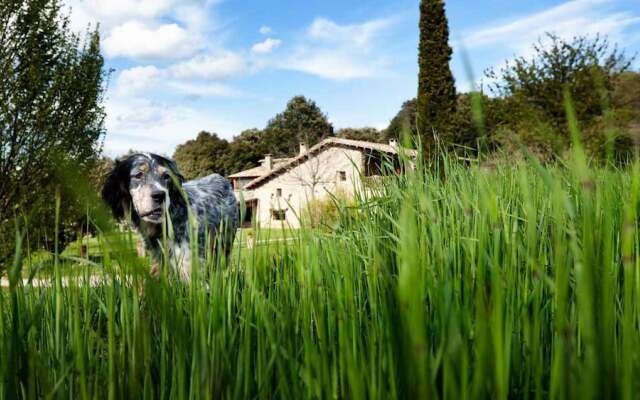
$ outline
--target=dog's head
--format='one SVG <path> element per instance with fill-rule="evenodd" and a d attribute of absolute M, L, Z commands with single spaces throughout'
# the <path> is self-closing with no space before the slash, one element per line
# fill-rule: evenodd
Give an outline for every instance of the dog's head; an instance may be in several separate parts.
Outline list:
<path fill-rule="evenodd" d="M 137 224 L 141 221 L 156 224 L 162 223 L 166 212 L 172 204 L 184 203 L 180 190 L 180 186 L 184 179 L 178 170 L 174 162 L 159 155 L 146 153 L 144 154 L 134 154 L 123 160 L 117 161 L 112 171 L 108 174 L 102 192 L 102 197 L 112 210 L 115 218 L 121 220 L 130 212 L 133 222 Z"/>

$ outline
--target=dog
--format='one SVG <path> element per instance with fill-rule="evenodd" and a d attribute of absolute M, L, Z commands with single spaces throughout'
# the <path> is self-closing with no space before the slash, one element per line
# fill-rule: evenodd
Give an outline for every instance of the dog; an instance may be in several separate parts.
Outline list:
<path fill-rule="evenodd" d="M 102 191 L 102 197 L 111 210 L 115 218 L 120 221 L 130 218 L 132 225 L 141 236 L 146 250 L 151 253 L 152 261 L 151 275 L 157 275 L 165 257 L 169 257 L 169 265 L 177 271 L 179 277 L 186 281 L 190 280 L 193 258 L 191 251 L 192 236 L 197 236 L 198 251 L 200 260 L 204 261 L 209 248 L 218 256 L 220 251 L 228 258 L 233 245 L 235 234 L 239 224 L 238 205 L 230 183 L 222 176 L 214 174 L 199 179 L 186 182 L 173 161 L 156 154 L 144 153 L 136 153 L 121 161 L 117 161 L 113 168 L 106 178 Z"/>

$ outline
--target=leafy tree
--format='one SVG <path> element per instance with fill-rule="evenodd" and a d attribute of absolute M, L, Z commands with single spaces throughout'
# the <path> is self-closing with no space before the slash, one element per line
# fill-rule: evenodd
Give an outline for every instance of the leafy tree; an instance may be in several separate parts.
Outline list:
<path fill-rule="evenodd" d="M 454 79 L 449 65 L 451 58 L 452 50 L 448 43 L 449 37 L 449 31 L 444 0 L 422 0 L 420 4 L 420 19 L 419 26 L 420 34 L 418 63 L 419 67 L 417 104 L 417 131 L 421 136 L 425 148 L 429 149 L 433 141 L 433 133 L 444 135 L 450 131 L 450 118 L 455 113 L 456 103 L 456 93 Z"/>
<path fill-rule="evenodd" d="M 263 139 L 263 131 L 253 128 L 244 131 L 233 139 L 229 146 L 229 151 L 227 159 L 227 170 L 230 174 L 254 167 L 255 167 L 268 151 L 265 143 Z"/>
<path fill-rule="evenodd" d="M 474 109 L 479 103 L 487 105 L 492 101 L 489 97 L 479 92 L 473 92 L 458 94 L 456 102 L 456 113 L 451 116 L 451 133 L 445 137 L 446 145 L 458 153 L 464 153 L 475 152 L 481 138 L 488 124 L 493 127 L 494 121 L 493 114 L 488 106 L 482 109 L 484 126 L 479 126 L 479 122 L 474 117 Z"/>
<path fill-rule="evenodd" d="M 370 127 L 366 127 L 362 128 L 344 128 L 339 130 L 335 135 L 340 138 L 356 140 L 374 142 L 384 142 L 385 140 L 382 136 L 382 132 L 374 128 Z"/>
<path fill-rule="evenodd" d="M 193 179 L 209 175 L 215 172 L 226 176 L 229 172 L 227 164 L 227 160 L 229 149 L 229 144 L 226 140 L 219 138 L 217 134 L 201 131 L 196 138 L 177 146 L 173 157 L 179 167 L 181 172 L 186 179 Z"/>
<path fill-rule="evenodd" d="M 200 133 L 196 140 L 189 141 L 177 147 L 174 157 L 186 177 L 191 178 L 217 172 L 227 175 L 256 166 L 265 154 L 269 153 L 277 157 L 287 157 L 297 154 L 300 142 L 304 142 L 311 146 L 328 136 L 333 135 L 333 128 L 326 116 L 314 102 L 302 96 L 296 96 L 289 101 L 284 111 L 270 120 L 264 130 L 250 129 L 244 131 L 230 142 L 224 140 L 205 132 Z"/>
<path fill-rule="evenodd" d="M 565 93 L 570 95 L 575 114 L 581 128 L 586 146 L 593 154 L 600 153 L 605 145 L 615 139 L 607 136 L 616 134 L 617 119 L 612 103 L 612 98 L 616 77 L 628 69 L 631 61 L 605 38 L 598 36 L 592 39 L 582 36 L 567 41 L 553 34 L 548 34 L 533 46 L 534 54 L 531 58 L 520 57 L 508 62 L 499 72 L 490 69 L 486 75 L 497 83 L 490 86 L 493 93 L 503 100 L 502 105 L 504 109 L 501 114 L 507 127 L 523 142 L 547 143 L 548 150 L 558 155 L 570 145 L 570 136 L 566 118 Z"/>
<path fill-rule="evenodd" d="M 295 155 L 298 151 L 300 142 L 304 142 L 310 146 L 333 134 L 333 127 L 327 117 L 313 101 L 307 99 L 303 96 L 295 96 L 288 102 L 285 110 L 269 121 L 264 131 L 263 138 L 266 150 L 276 156 L 290 156 Z"/>
<path fill-rule="evenodd" d="M 394 139 L 401 140 L 404 133 L 412 135 L 416 135 L 416 114 L 417 100 L 414 98 L 403 103 L 401 109 L 391 121 L 389 125 L 382 135 L 385 140 Z"/>
<path fill-rule="evenodd" d="M 558 134 L 568 137 L 565 104 L 565 91 L 569 92 L 579 122 L 584 126 L 602 116 L 610 107 L 615 77 L 629 68 L 631 62 L 614 45 L 613 49 L 607 40 L 599 36 L 592 39 L 585 37 L 576 37 L 568 41 L 552 34 L 547 34 L 545 39 L 541 39 L 533 47 L 534 53 L 531 58 L 520 57 L 508 62 L 499 72 L 490 69 L 486 75 L 497 82 L 490 87 L 494 94 L 504 98 L 510 98 L 511 118 L 513 123 L 533 118 L 538 122 L 545 123 Z"/>
<path fill-rule="evenodd" d="M 5 0 L 0 3 L 0 77 L 0 181 L 0 242 L 9 243 L 14 241 L 1 236 L 8 234 L 11 219 L 21 214 L 38 223 L 31 226 L 31 235 L 39 228 L 49 229 L 53 226 L 55 194 L 64 183 L 59 180 L 61 165 L 72 165 L 86 176 L 96 161 L 102 145 L 104 113 L 102 105 L 104 86 L 103 58 L 100 53 L 100 40 L 98 30 L 88 31 L 83 41 L 69 29 L 69 17 L 62 14 L 60 0 Z M 65 198 L 65 205 L 61 210 L 63 219 L 71 220 L 84 214 L 82 206 L 75 207 L 70 198 Z"/>
<path fill-rule="evenodd" d="M 638 129 L 640 130 L 640 72 L 626 71 L 617 75 L 614 80 L 612 96 L 612 103 L 613 107 L 626 113 L 630 121 L 634 125 L 638 125 Z"/>

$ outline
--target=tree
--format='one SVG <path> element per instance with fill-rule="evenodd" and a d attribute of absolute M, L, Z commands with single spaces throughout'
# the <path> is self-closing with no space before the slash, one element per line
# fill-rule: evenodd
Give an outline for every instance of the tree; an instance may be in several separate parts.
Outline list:
<path fill-rule="evenodd" d="M 71 165 L 86 176 L 96 161 L 101 148 L 104 131 L 104 112 L 102 104 L 104 89 L 103 59 L 100 53 L 100 39 L 98 30 L 88 31 L 83 41 L 69 30 L 69 17 L 61 14 L 60 0 L 5 0 L 0 3 L 0 106 L 0 225 L 0 242 L 12 243 L 1 236 L 6 235 L 13 224 L 10 220 L 19 215 L 30 217 L 29 221 L 38 221 L 37 226 L 31 225 L 31 234 L 38 228 L 49 229 L 53 226 L 55 195 L 65 183 L 59 179 L 60 165 Z M 71 220 L 85 213 L 73 207 L 70 199 L 61 210 L 63 219 Z"/>
<path fill-rule="evenodd" d="M 385 140 L 393 139 L 400 140 L 402 139 L 405 133 L 412 136 L 416 134 L 416 114 L 417 100 L 414 98 L 403 103 L 401 109 L 391 121 L 387 129 L 382 133 Z"/>
<path fill-rule="evenodd" d="M 449 65 L 451 58 L 452 50 L 448 43 L 449 37 L 448 21 L 445 12 L 445 5 L 443 0 L 422 0 L 420 4 L 420 21 L 419 26 L 420 34 L 418 63 L 419 67 L 417 104 L 417 130 L 427 151 L 433 143 L 433 133 L 444 135 L 448 133 L 450 128 L 449 119 L 455 113 L 456 105 L 456 93 L 454 79 Z"/>
<path fill-rule="evenodd" d="M 490 87 L 494 94 L 504 98 L 511 97 L 527 108 L 526 112 L 533 112 L 544 121 L 548 121 L 556 130 L 566 132 L 565 90 L 568 90 L 579 121 L 586 123 L 603 114 L 606 108 L 610 106 L 615 77 L 629 68 L 631 61 L 626 58 L 623 52 L 619 52 L 615 46 L 612 49 L 607 39 L 597 36 L 592 40 L 587 37 L 576 37 L 568 41 L 553 34 L 547 34 L 545 39 L 540 39 L 533 47 L 534 53 L 531 58 L 520 57 L 508 62 L 499 72 L 490 69 L 486 75 L 496 82 Z"/>
<path fill-rule="evenodd" d="M 370 127 L 365 127 L 363 128 L 345 128 L 341 129 L 336 133 L 336 137 L 347 139 L 364 141 L 375 142 L 385 142 L 381 132 L 374 128 Z"/>
<path fill-rule="evenodd" d="M 232 142 L 230 143 L 226 166 L 230 174 L 254 167 L 255 167 L 268 151 L 263 139 L 263 131 L 255 128 L 244 131 L 239 135 L 233 138 Z"/>
<path fill-rule="evenodd" d="M 333 135 L 333 127 L 327 117 L 313 101 L 307 99 L 303 96 L 295 96 L 288 102 L 285 110 L 269 121 L 264 131 L 263 138 L 266 150 L 276 156 L 291 156 L 297 153 L 301 142 L 306 143 L 310 147 L 325 138 Z"/>
<path fill-rule="evenodd" d="M 217 134 L 201 131 L 198 135 L 196 139 L 188 141 L 176 147 L 173 157 L 184 177 L 189 180 L 209 175 L 215 173 L 226 175 L 233 171 L 228 170 L 227 160 L 229 149 L 229 144 L 226 140 L 219 138 Z"/>
<path fill-rule="evenodd" d="M 638 126 L 640 129 L 640 72 L 626 71 L 615 76 L 612 95 L 612 104 L 614 108 L 625 111 L 631 123 Z"/>
<path fill-rule="evenodd" d="M 607 137 L 623 132 L 618 129 L 620 115 L 613 100 L 616 89 L 616 79 L 630 67 L 631 61 L 605 38 L 598 36 L 592 39 L 584 36 L 566 40 L 552 34 L 548 34 L 533 46 L 534 52 L 530 58 L 520 57 L 508 62 L 499 72 L 488 70 L 486 75 L 495 82 L 490 88 L 496 96 L 502 99 L 503 110 L 501 114 L 505 125 L 521 139 L 525 137 L 531 141 L 550 143 L 552 152 L 558 155 L 570 145 L 571 139 L 566 116 L 565 97 L 568 93 L 583 135 L 583 142 L 592 154 L 600 155 L 608 144 L 618 140 L 614 137 Z"/>

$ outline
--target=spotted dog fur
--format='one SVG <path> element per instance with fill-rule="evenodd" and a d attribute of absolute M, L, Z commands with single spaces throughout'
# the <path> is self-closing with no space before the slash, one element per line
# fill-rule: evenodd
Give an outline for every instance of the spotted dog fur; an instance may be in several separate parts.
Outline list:
<path fill-rule="evenodd" d="M 151 253 L 155 266 L 162 265 L 162 259 L 166 255 L 162 248 L 163 234 L 163 227 L 169 227 L 167 246 L 171 266 L 175 268 L 182 279 L 188 280 L 191 274 L 192 263 L 191 246 L 191 231 L 189 221 L 189 209 L 195 221 L 197 231 L 199 258 L 204 259 L 208 250 L 207 245 L 215 243 L 212 248 L 214 252 L 222 251 L 228 256 L 233 244 L 235 233 L 238 226 L 238 206 L 230 183 L 220 175 L 215 174 L 185 183 L 174 162 L 155 154 L 142 153 L 134 154 L 122 161 L 118 161 L 107 177 L 102 192 L 102 197 L 111 209 L 115 219 L 122 220 L 129 216 L 133 226 L 141 234 L 146 249 Z"/>

